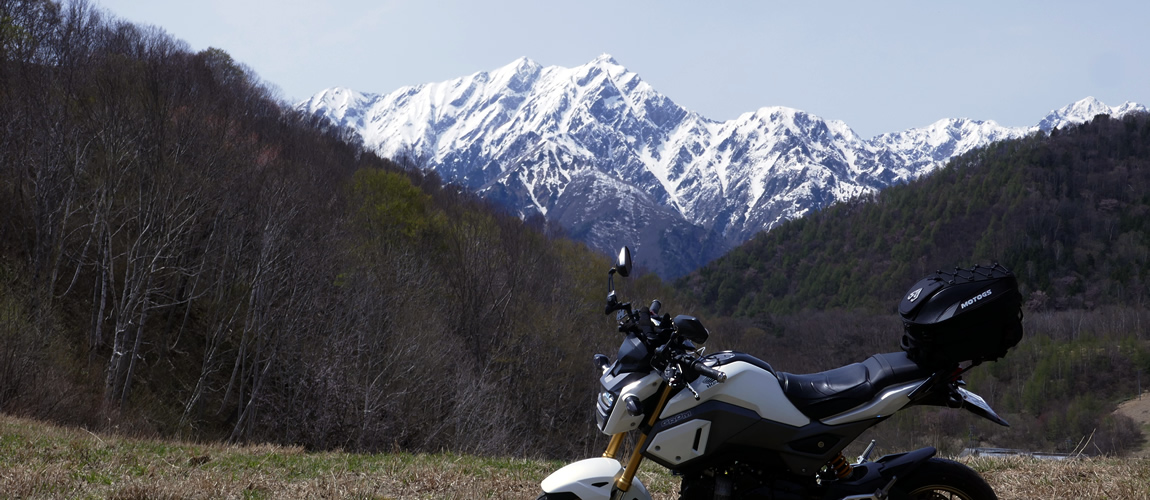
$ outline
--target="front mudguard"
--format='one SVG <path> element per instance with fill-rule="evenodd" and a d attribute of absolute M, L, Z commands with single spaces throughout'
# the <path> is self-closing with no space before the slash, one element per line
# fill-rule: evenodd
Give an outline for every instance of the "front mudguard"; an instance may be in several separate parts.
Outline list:
<path fill-rule="evenodd" d="M 581 500 L 610 500 L 613 492 L 615 478 L 623 469 L 622 465 L 615 459 L 601 457 L 582 460 L 569 464 L 551 474 L 540 484 L 545 494 L 572 495 Z M 624 500 L 651 500 L 651 496 L 639 479 L 635 477 L 629 490 L 620 497 Z"/>

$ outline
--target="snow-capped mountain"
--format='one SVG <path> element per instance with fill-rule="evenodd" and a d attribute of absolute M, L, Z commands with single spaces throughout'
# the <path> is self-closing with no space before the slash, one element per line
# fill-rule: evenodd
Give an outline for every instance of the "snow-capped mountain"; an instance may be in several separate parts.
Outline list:
<path fill-rule="evenodd" d="M 1091 96 L 1049 113 L 1037 126 L 1029 130 L 1037 129 L 1047 133 L 1054 129 L 1083 123 L 1089 121 L 1098 115 L 1107 115 L 1117 118 L 1136 112 L 1145 113 L 1148 109 L 1143 105 L 1131 102 L 1127 102 L 1117 107 L 1110 107 Z"/>
<path fill-rule="evenodd" d="M 1131 102 L 1113 109 L 1090 97 L 1053 112 L 1033 128 L 1007 128 L 990 121 L 946 119 L 924 127 L 862 139 L 841 121 L 826 120 L 792 108 L 766 107 L 723 123 L 680 107 L 605 54 L 587 64 L 575 68 L 543 67 L 525 57 L 499 69 L 441 82 L 408 87 L 383 95 L 336 88 L 322 91 L 297 107 L 358 131 L 367 147 L 391 158 L 409 158 L 526 216 L 538 213 L 561 223 L 571 235 L 606 253 L 628 243 L 644 263 L 664 277 L 675 277 L 698 267 L 756 233 L 814 209 L 923 175 L 952 157 L 988 143 L 1086 121 L 1098 114 L 1122 115 L 1147 109 Z"/>

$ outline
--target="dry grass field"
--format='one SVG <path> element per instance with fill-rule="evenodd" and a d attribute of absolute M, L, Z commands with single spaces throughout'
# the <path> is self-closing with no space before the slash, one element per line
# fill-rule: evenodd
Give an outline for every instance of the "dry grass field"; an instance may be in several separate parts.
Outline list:
<path fill-rule="evenodd" d="M 371 455 L 333 452 L 310 453 L 298 448 L 274 446 L 235 446 L 183 443 L 96 435 L 81 429 L 63 428 L 0 415 L 0 496 L 7 498 L 226 498 L 249 499 L 272 498 L 373 498 L 377 499 L 480 498 L 532 499 L 538 494 L 538 482 L 561 464 L 556 462 L 474 457 L 449 454 L 412 454 L 402 453 Z M 983 474 L 1002 498 L 1077 498 L 1150 499 L 1150 459 L 1081 459 L 1055 463 L 1022 458 L 1002 459 L 978 458 L 966 462 Z M 674 498 L 675 478 L 653 469 L 641 472 L 641 477 L 660 500 Z"/>
<path fill-rule="evenodd" d="M 1142 431 L 1144 436 L 1150 436 L 1150 391 L 1146 391 L 1139 398 L 1133 398 L 1120 404 L 1116 410 L 1115 413 L 1127 416 L 1139 425 Z M 1142 458 L 1150 458 L 1150 441 L 1144 445 L 1142 449 L 1133 455 Z"/>

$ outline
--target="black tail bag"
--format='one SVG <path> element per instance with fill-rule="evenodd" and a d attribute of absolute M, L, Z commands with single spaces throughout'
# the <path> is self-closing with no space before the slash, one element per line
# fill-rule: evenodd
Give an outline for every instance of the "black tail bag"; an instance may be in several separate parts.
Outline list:
<path fill-rule="evenodd" d="M 909 289 L 899 305 L 899 311 L 905 327 L 901 345 L 911 359 L 923 366 L 942 368 L 966 361 L 981 362 L 999 359 L 1022 339 L 1023 332 L 1022 325 L 1021 296 L 1015 275 L 1000 264 L 945 272 L 939 271 L 921 280 Z"/>

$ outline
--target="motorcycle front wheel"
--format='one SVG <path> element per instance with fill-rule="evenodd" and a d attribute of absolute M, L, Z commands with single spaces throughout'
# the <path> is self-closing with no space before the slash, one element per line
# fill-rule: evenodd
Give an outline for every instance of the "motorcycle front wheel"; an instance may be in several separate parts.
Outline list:
<path fill-rule="evenodd" d="M 971 500 L 998 500 L 993 490 L 976 471 L 960 463 L 950 460 L 938 458 L 932 458 L 917 468 L 912 475 L 897 482 L 890 498 L 914 500 L 950 500 L 954 499 Z"/>

